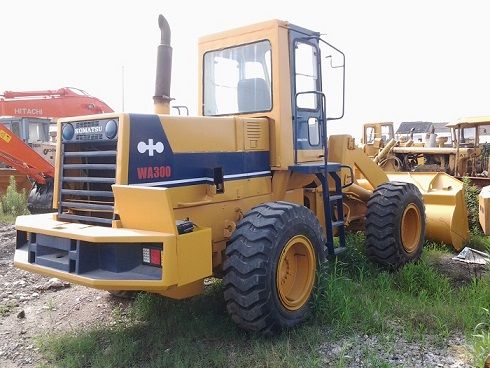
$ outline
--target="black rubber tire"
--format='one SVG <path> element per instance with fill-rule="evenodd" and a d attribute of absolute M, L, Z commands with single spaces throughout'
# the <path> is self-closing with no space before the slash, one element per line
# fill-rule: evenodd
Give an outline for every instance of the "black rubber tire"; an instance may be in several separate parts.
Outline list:
<path fill-rule="evenodd" d="M 420 191 L 414 184 L 401 182 L 388 182 L 377 187 L 373 193 L 367 204 L 366 225 L 366 252 L 369 259 L 374 262 L 391 270 L 395 270 L 410 262 L 420 259 L 425 238 L 425 209 Z M 409 253 L 404 246 L 401 232 L 402 218 L 406 208 L 411 205 L 417 206 L 421 216 L 420 233 L 419 241 L 414 248 Z"/>
<path fill-rule="evenodd" d="M 285 308 L 280 299 L 276 284 L 277 279 L 276 272 L 281 253 L 288 241 L 299 234 L 307 238 L 313 247 L 316 256 L 315 275 L 319 264 L 325 260 L 324 246 L 325 242 L 321 227 L 315 215 L 306 207 L 286 202 L 271 202 L 254 207 L 238 224 L 236 229 L 231 238 L 226 250 L 227 259 L 224 263 L 224 296 L 229 314 L 235 323 L 242 328 L 252 331 L 259 332 L 264 335 L 272 335 L 286 328 L 292 327 L 302 322 L 308 317 L 310 310 L 310 302 L 312 291 L 308 296 L 308 301 L 298 309 L 293 311 Z"/>

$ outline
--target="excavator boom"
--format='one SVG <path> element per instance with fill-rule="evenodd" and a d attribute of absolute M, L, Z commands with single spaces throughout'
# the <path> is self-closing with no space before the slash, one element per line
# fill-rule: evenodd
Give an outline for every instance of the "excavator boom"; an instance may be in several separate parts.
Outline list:
<path fill-rule="evenodd" d="M 54 167 L 11 131 L 2 124 L 0 124 L 0 160 L 13 168 L 19 172 L 27 175 L 33 179 L 37 184 L 45 184 L 47 177 L 54 177 Z"/>
<path fill-rule="evenodd" d="M 5 91 L 0 97 L 0 116 L 42 117 L 55 118 L 114 112 L 107 104 L 83 91 L 75 88 L 64 87 L 57 90 L 23 91 Z"/>

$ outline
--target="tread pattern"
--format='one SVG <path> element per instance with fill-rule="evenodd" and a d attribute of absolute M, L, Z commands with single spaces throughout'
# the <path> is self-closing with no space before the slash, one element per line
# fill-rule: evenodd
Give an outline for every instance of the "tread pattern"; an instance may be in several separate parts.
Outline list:
<path fill-rule="evenodd" d="M 227 258 L 224 264 L 224 297 L 231 317 L 240 327 L 267 335 L 275 334 L 284 328 L 290 327 L 300 322 L 306 318 L 306 311 L 296 311 L 287 316 L 278 311 L 274 301 L 275 291 L 271 289 L 271 271 L 274 267 L 274 247 L 277 247 L 277 238 L 293 223 L 300 223 L 309 226 L 322 242 L 317 246 L 322 249 L 324 242 L 320 225 L 311 211 L 305 207 L 286 202 L 270 202 L 256 207 L 246 214 L 239 223 L 228 244 L 226 251 Z M 322 259 L 322 255 L 317 255 L 318 259 Z"/>
<path fill-rule="evenodd" d="M 420 191 L 414 184 L 402 182 L 389 182 L 379 186 L 373 193 L 367 204 L 366 225 L 366 252 L 369 259 L 382 266 L 392 269 L 397 269 L 409 262 L 414 261 L 420 258 L 425 237 L 425 209 Z M 422 216 L 421 238 L 417 250 L 410 254 L 406 253 L 403 247 L 400 235 L 400 230 L 401 218 L 406 207 L 410 203 L 416 204 L 420 209 Z"/>

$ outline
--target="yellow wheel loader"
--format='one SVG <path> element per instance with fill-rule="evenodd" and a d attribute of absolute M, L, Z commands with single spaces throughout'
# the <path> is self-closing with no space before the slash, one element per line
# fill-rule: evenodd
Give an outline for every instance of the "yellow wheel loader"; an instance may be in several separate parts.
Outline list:
<path fill-rule="evenodd" d="M 271 335 L 306 319 L 319 263 L 345 249 L 345 224 L 366 221 L 366 246 L 369 257 L 383 266 L 397 268 L 419 257 L 425 237 L 425 213 L 438 206 L 450 213 L 466 210 L 463 204 L 454 200 L 458 193 L 443 185 L 443 179 L 420 191 L 417 180 L 390 179 L 363 153 L 356 149 L 350 136 L 331 137 L 327 146 L 327 121 L 335 119 L 326 114 L 326 99 L 322 89 L 322 78 L 329 71 L 345 74 L 343 54 L 320 38 L 320 34 L 283 21 L 274 20 L 204 37 L 199 41 L 199 117 L 169 116 L 171 51 L 169 23 L 160 15 L 161 42 L 158 53 L 155 114 L 114 113 L 59 119 L 54 202 L 57 213 L 17 217 L 15 265 L 26 270 L 109 291 L 147 291 L 178 299 L 194 296 L 202 292 L 205 277 L 222 277 L 227 308 L 232 318 L 242 328 Z M 452 224 L 446 213 L 432 219 L 427 214 L 427 229 L 433 221 L 450 233 Z M 437 197 L 433 204 L 426 201 L 431 195 Z M 373 166 L 364 168 L 363 158 Z"/>

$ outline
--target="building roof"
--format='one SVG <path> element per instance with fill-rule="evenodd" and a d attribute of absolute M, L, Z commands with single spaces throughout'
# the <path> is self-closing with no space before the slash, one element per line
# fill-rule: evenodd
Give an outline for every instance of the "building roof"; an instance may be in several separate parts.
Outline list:
<path fill-rule="evenodd" d="M 412 129 L 414 134 L 429 133 L 431 132 L 434 127 L 432 122 L 425 122 L 419 121 L 417 122 L 402 122 L 398 128 L 396 132 L 396 134 L 410 134 Z"/>
<path fill-rule="evenodd" d="M 449 133 L 451 132 L 449 127 L 446 125 L 449 123 L 445 122 L 440 122 L 436 123 L 433 123 L 435 129 L 435 133 Z"/>

